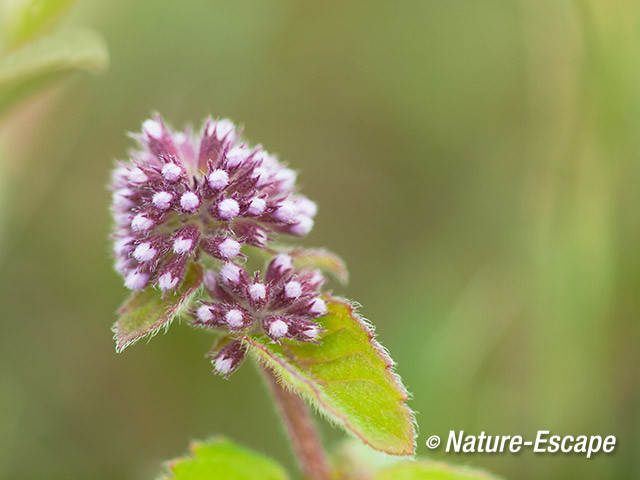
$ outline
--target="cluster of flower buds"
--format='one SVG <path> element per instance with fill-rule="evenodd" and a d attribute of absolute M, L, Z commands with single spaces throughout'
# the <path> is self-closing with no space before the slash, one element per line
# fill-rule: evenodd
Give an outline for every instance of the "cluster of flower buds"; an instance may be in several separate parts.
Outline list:
<path fill-rule="evenodd" d="M 136 290 L 155 284 L 163 291 L 176 289 L 183 281 L 187 263 L 205 253 L 224 261 L 230 261 L 239 255 L 242 243 L 263 247 L 273 232 L 304 236 L 312 229 L 317 205 L 295 191 L 296 174 L 260 147 L 253 148 L 242 142 L 237 129 L 229 120 L 207 120 L 197 137 L 188 129 L 182 132 L 172 131 L 159 116 L 144 122 L 142 134 L 134 135 L 140 147 L 130 153 L 130 161 L 119 163 L 114 171 L 111 186 L 113 194 L 112 210 L 115 221 L 114 246 L 117 270 L 123 277 L 128 288 Z"/>
<path fill-rule="evenodd" d="M 212 302 L 203 301 L 194 313 L 197 318 L 193 325 L 216 329 L 221 329 L 231 333 L 254 332 L 261 330 L 273 340 L 278 341 L 284 338 L 302 341 L 315 341 L 322 331 L 314 321 L 326 313 L 327 307 L 319 292 L 325 280 L 317 270 L 306 269 L 300 270 L 294 269 L 291 257 L 285 254 L 279 254 L 270 261 L 262 279 L 258 272 L 251 277 L 242 266 L 232 262 L 226 263 L 218 272 L 208 271 L 205 277 L 205 285 Z M 238 368 L 244 358 L 245 352 L 239 339 L 228 344 L 213 355 L 213 366 L 219 374 L 228 375 Z"/>

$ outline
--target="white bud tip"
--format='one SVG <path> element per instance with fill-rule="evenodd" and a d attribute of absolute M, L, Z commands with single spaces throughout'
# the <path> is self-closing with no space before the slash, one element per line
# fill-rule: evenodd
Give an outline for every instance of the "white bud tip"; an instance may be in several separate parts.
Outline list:
<path fill-rule="evenodd" d="M 284 254 L 279 254 L 274 257 L 272 265 L 277 269 L 286 270 L 293 268 L 293 262 L 292 258 L 288 255 Z"/>
<path fill-rule="evenodd" d="M 170 192 L 162 191 L 154 194 L 152 199 L 152 203 L 159 209 L 164 210 L 168 209 L 173 198 L 173 196 Z"/>
<path fill-rule="evenodd" d="M 231 259 L 235 257 L 239 254 L 241 247 L 240 243 L 233 239 L 227 238 L 219 244 L 218 248 L 220 255 L 224 258 Z"/>
<path fill-rule="evenodd" d="M 275 175 L 275 179 L 282 184 L 282 188 L 289 190 L 295 185 L 297 174 L 293 169 L 285 168 L 278 171 Z"/>
<path fill-rule="evenodd" d="M 134 183 L 143 183 L 147 181 L 148 179 L 147 175 L 145 174 L 143 170 L 138 167 L 135 167 L 130 171 L 128 176 L 128 180 Z"/>
<path fill-rule="evenodd" d="M 303 332 L 304 335 L 309 338 L 312 339 L 316 337 L 318 333 L 318 327 L 314 326 L 311 326 L 311 327 L 304 331 Z"/>
<path fill-rule="evenodd" d="M 226 171 L 221 169 L 217 169 L 210 174 L 208 178 L 208 182 L 210 186 L 213 190 L 221 190 L 225 188 L 229 183 L 229 177 Z"/>
<path fill-rule="evenodd" d="M 316 315 L 322 315 L 326 314 L 327 310 L 326 303 L 320 298 L 316 298 L 313 302 L 309 308 L 309 312 Z"/>
<path fill-rule="evenodd" d="M 162 126 L 159 122 L 149 119 L 151 120 L 146 120 L 143 124 L 143 131 L 149 136 L 155 139 L 161 139 L 163 134 L 163 130 Z"/>
<path fill-rule="evenodd" d="M 132 237 L 126 237 L 118 239 L 114 243 L 114 254 L 121 255 L 129 251 L 131 247 L 131 242 L 135 239 Z"/>
<path fill-rule="evenodd" d="M 179 144 L 185 143 L 187 139 L 187 136 L 182 132 L 176 132 L 174 136 L 174 141 Z"/>
<path fill-rule="evenodd" d="M 175 240 L 173 244 L 173 251 L 178 254 L 182 254 L 190 252 L 192 248 L 193 244 L 193 239 L 180 237 Z"/>
<path fill-rule="evenodd" d="M 173 277 L 171 273 L 172 272 L 168 272 L 159 277 L 158 282 L 158 287 L 163 291 L 175 288 L 179 280 L 179 277 Z"/>
<path fill-rule="evenodd" d="M 229 283 L 240 283 L 240 267 L 232 263 L 226 263 L 220 270 L 220 274 L 225 281 Z"/>
<path fill-rule="evenodd" d="M 243 315 L 241 311 L 237 309 L 233 309 L 226 312 L 225 319 L 229 326 L 233 328 L 238 328 L 242 327 L 243 323 Z"/>
<path fill-rule="evenodd" d="M 192 192 L 186 192 L 181 196 L 180 200 L 180 204 L 183 209 L 189 211 L 193 212 L 198 208 L 200 204 L 200 200 L 196 194 Z"/>
<path fill-rule="evenodd" d="M 178 180 L 181 176 L 182 170 L 179 166 L 174 163 L 168 163 L 163 166 L 161 173 L 164 179 L 169 182 L 174 182 Z"/>
<path fill-rule="evenodd" d="M 256 167 L 253 171 L 252 177 L 256 179 L 256 186 L 261 187 L 259 186 L 264 186 L 269 180 L 269 172 L 267 168 L 261 167 Z"/>
<path fill-rule="evenodd" d="M 197 313 L 197 315 L 198 319 L 204 322 L 211 321 L 209 320 L 213 319 L 213 315 L 210 310 L 208 306 L 204 305 L 202 305 L 198 308 Z"/>
<path fill-rule="evenodd" d="M 226 157 L 226 165 L 231 168 L 235 167 L 241 164 L 245 160 L 246 156 L 246 149 L 239 147 L 235 147 L 230 150 Z"/>
<path fill-rule="evenodd" d="M 299 236 L 306 236 L 312 229 L 314 225 L 314 221 L 310 217 L 302 216 L 298 222 L 290 227 L 289 230 L 292 233 Z"/>
<path fill-rule="evenodd" d="M 266 208 L 266 201 L 261 198 L 254 198 L 251 202 L 246 212 L 251 215 L 258 216 L 264 212 Z"/>
<path fill-rule="evenodd" d="M 233 362 L 231 358 L 221 357 L 220 357 L 215 360 L 215 368 L 219 373 L 226 374 L 230 372 L 232 367 Z"/>
<path fill-rule="evenodd" d="M 279 338 L 285 335 L 288 331 L 288 326 L 284 321 L 280 320 L 274 320 L 269 327 L 269 333 L 272 337 Z"/>
<path fill-rule="evenodd" d="M 146 231 L 152 228 L 154 224 L 153 220 L 146 217 L 140 213 L 133 218 L 131 222 L 131 228 L 135 231 Z"/>
<path fill-rule="evenodd" d="M 290 201 L 285 201 L 275 210 L 274 217 L 278 220 L 288 223 L 292 223 L 296 220 L 297 214 L 297 209 L 295 205 Z"/>
<path fill-rule="evenodd" d="M 293 299 L 299 297 L 302 293 L 302 288 L 300 283 L 294 280 L 293 280 L 285 284 L 284 291 L 285 298 Z"/>
<path fill-rule="evenodd" d="M 317 213 L 318 208 L 316 203 L 309 199 L 305 197 L 301 197 L 297 199 L 296 203 L 298 207 L 299 212 L 309 217 L 314 217 Z"/>
<path fill-rule="evenodd" d="M 152 260 L 155 256 L 157 252 L 156 248 L 152 248 L 150 242 L 146 242 L 139 244 L 136 248 L 133 253 L 133 257 L 140 262 L 146 262 Z"/>
<path fill-rule="evenodd" d="M 222 140 L 230 133 L 234 130 L 235 126 L 230 120 L 226 119 L 221 119 L 216 124 L 216 136 L 218 140 Z"/>
<path fill-rule="evenodd" d="M 266 297 L 266 289 L 264 285 L 260 283 L 255 283 L 250 286 L 248 290 L 250 295 L 251 299 L 255 301 L 264 300 Z"/>
<path fill-rule="evenodd" d="M 240 209 L 238 202 L 235 199 L 228 198 L 221 201 L 218 205 L 218 213 L 221 218 L 225 220 L 230 220 L 238 216 Z"/>
<path fill-rule="evenodd" d="M 125 286 L 130 289 L 134 290 L 138 290 L 144 288 L 146 284 L 149 277 L 149 274 L 133 271 L 126 275 Z"/>

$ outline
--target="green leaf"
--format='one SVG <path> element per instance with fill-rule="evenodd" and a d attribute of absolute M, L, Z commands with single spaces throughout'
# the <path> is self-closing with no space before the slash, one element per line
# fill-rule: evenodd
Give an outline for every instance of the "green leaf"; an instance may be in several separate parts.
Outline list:
<path fill-rule="evenodd" d="M 298 249 L 288 252 L 294 260 L 294 266 L 299 269 L 306 268 L 318 269 L 330 273 L 336 277 L 343 285 L 348 283 L 348 271 L 345 263 L 339 256 L 332 252 L 325 249 L 316 248 L 314 249 Z"/>
<path fill-rule="evenodd" d="M 393 364 L 383 348 L 374 340 L 372 331 L 368 325 L 355 311 L 350 303 L 342 299 L 328 298 L 327 303 L 329 313 L 317 321 L 326 331 L 319 344 L 284 341 L 280 344 L 273 343 L 265 336 L 248 336 L 242 337 L 251 352 L 265 367 L 271 368 L 285 386 L 302 395 L 329 418 L 357 436 L 365 443 L 377 450 L 394 455 L 412 455 L 414 451 L 414 430 L 412 413 L 405 403 L 407 394 L 399 378 L 391 369 Z"/>
<path fill-rule="evenodd" d="M 45 37 L 41 37 L 36 40 L 0 57 L 0 114 L 6 111 L 18 101 L 47 84 L 64 77 L 77 70 L 84 70 L 95 73 L 99 72 L 105 69 L 108 62 L 108 53 L 103 39 L 93 31 L 81 29 L 76 29 L 57 32 Z"/>
<path fill-rule="evenodd" d="M 152 287 L 132 294 L 118 310 L 120 316 L 113 328 L 117 351 L 121 352 L 128 346 L 148 335 L 154 336 L 161 328 L 168 328 L 173 319 L 182 313 L 189 305 L 203 280 L 203 273 L 200 265 L 192 263 L 189 267 L 184 281 L 175 293 L 167 293 L 163 296 L 160 292 Z"/>
<path fill-rule="evenodd" d="M 192 456 L 176 460 L 168 464 L 171 472 L 170 477 L 164 477 L 164 480 L 286 480 L 288 477 L 284 470 L 276 463 L 267 457 L 236 445 L 225 439 L 218 438 L 204 443 L 195 443 L 191 445 Z"/>
<path fill-rule="evenodd" d="M 0 2 L 0 8 L 2 15 L 2 23 L 4 28 L 3 39 L 7 45 L 11 46 L 33 37 L 54 25 L 61 15 L 66 12 L 69 8 L 77 0 L 11 0 L 9 1 Z"/>
<path fill-rule="evenodd" d="M 398 465 L 380 471 L 374 478 L 374 480 L 498 480 L 500 477 L 492 475 L 482 470 L 459 466 L 455 466 L 440 462 L 424 461 L 416 462 L 404 462 Z"/>

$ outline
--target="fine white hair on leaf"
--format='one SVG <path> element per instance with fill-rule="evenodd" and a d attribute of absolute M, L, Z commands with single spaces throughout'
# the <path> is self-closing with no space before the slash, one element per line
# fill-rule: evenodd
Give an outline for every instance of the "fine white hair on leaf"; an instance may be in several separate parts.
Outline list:
<path fill-rule="evenodd" d="M 230 238 L 227 238 L 219 244 L 218 249 L 221 256 L 227 259 L 235 258 L 240 252 L 241 244 L 235 240 Z"/>
<path fill-rule="evenodd" d="M 226 374 L 230 372 L 232 367 L 233 362 L 232 358 L 222 357 L 218 357 L 215 361 L 215 369 L 219 372 L 223 374 Z"/>
<path fill-rule="evenodd" d="M 196 194 L 192 192 L 185 192 L 180 199 L 180 204 L 183 209 L 189 211 L 194 211 L 198 208 L 200 204 L 200 200 Z"/>
<path fill-rule="evenodd" d="M 129 173 L 128 178 L 128 180 L 134 183 L 143 183 L 147 181 L 149 177 L 145 174 L 143 170 L 138 167 L 134 167 Z"/>
<path fill-rule="evenodd" d="M 247 213 L 251 215 L 258 216 L 264 212 L 266 208 L 266 201 L 261 198 L 254 198 L 249 205 L 248 210 L 247 208 Z"/>
<path fill-rule="evenodd" d="M 149 275 L 145 273 L 136 271 L 131 271 L 133 272 L 128 273 L 125 279 L 125 286 L 132 290 L 138 290 L 142 289 L 146 285 Z"/>
<path fill-rule="evenodd" d="M 234 199 L 228 198 L 219 202 L 218 207 L 218 213 L 221 218 L 225 220 L 230 220 L 238 216 L 240 209 L 238 202 Z"/>
<path fill-rule="evenodd" d="M 233 328 L 240 328 L 243 324 L 243 315 L 241 311 L 237 309 L 231 309 L 226 313 L 225 318 L 226 322 Z"/>
<path fill-rule="evenodd" d="M 146 134 L 155 139 L 161 139 L 163 134 L 163 129 L 161 124 L 154 120 L 150 119 L 143 122 L 143 130 Z"/>
<path fill-rule="evenodd" d="M 216 169 L 209 175 L 208 180 L 209 186 L 214 190 L 221 190 L 225 188 L 229 183 L 229 177 L 228 173 L 224 170 L 220 169 Z"/>
<path fill-rule="evenodd" d="M 173 163 L 168 163 L 163 166 L 161 173 L 164 179 L 170 182 L 174 182 L 180 179 L 182 173 L 182 169 L 177 165 Z"/>
<path fill-rule="evenodd" d="M 172 289 L 177 285 L 179 278 L 173 276 L 171 272 L 167 272 L 160 276 L 158 280 L 158 287 L 163 291 L 167 290 Z"/>
<path fill-rule="evenodd" d="M 164 191 L 159 192 L 155 193 L 152 199 L 152 203 L 159 209 L 164 210 L 168 209 L 173 198 L 173 196 L 170 192 Z"/>
<path fill-rule="evenodd" d="M 250 296 L 252 300 L 257 301 L 265 299 L 266 295 L 266 289 L 264 285 L 260 283 L 255 283 L 250 286 L 248 290 Z"/>
<path fill-rule="evenodd" d="M 278 319 L 278 320 L 273 321 L 269 327 L 269 334 L 275 338 L 279 338 L 285 335 L 288 331 L 288 327 L 286 323 L 282 320 Z"/>
<path fill-rule="evenodd" d="M 173 250 L 175 253 L 182 254 L 190 252 L 192 248 L 193 244 L 193 239 L 181 237 L 174 240 L 173 246 Z"/>
<path fill-rule="evenodd" d="M 133 253 L 133 257 L 140 262 L 146 262 L 151 260 L 156 256 L 157 250 L 151 246 L 150 242 L 145 242 L 138 245 L 135 249 Z"/>
<path fill-rule="evenodd" d="M 285 284 L 284 289 L 284 293 L 286 298 L 292 299 L 297 298 L 302 294 L 302 289 L 301 285 L 298 281 L 292 280 Z"/>
<path fill-rule="evenodd" d="M 212 319 L 213 319 L 213 315 L 210 309 L 207 305 L 202 305 L 198 308 L 197 313 L 197 315 L 198 319 L 204 322 L 206 322 Z"/>
<path fill-rule="evenodd" d="M 226 282 L 231 283 L 238 283 L 240 280 L 240 267 L 232 263 L 226 263 L 220 270 L 220 275 Z"/>
<path fill-rule="evenodd" d="M 135 231 L 146 231 L 152 228 L 154 224 L 153 220 L 149 219 L 143 213 L 139 213 L 132 219 L 131 224 L 131 228 Z"/>

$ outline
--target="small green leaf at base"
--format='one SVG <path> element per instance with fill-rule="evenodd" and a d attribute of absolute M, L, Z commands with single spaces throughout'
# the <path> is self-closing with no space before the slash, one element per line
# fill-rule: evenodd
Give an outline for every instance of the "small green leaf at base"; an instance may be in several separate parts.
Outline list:
<path fill-rule="evenodd" d="M 482 470 L 459 466 L 455 466 L 440 462 L 424 461 L 419 461 L 415 462 L 404 462 L 398 465 L 380 471 L 374 478 L 374 480 L 498 480 L 501 479 Z"/>
<path fill-rule="evenodd" d="M 318 320 L 318 324 L 326 331 L 319 344 L 284 341 L 280 344 L 273 343 L 265 336 L 247 336 L 243 338 L 251 353 L 265 366 L 272 369 L 283 385 L 307 399 L 331 420 L 342 426 L 374 449 L 393 455 L 412 455 L 414 451 L 414 429 L 412 413 L 406 404 L 407 394 L 398 376 L 391 371 L 393 363 L 384 350 L 374 339 L 370 327 L 359 317 L 350 303 L 341 299 L 327 298 L 328 314 Z"/>
<path fill-rule="evenodd" d="M 282 468 L 272 460 L 262 455 L 236 445 L 225 439 L 216 439 L 203 443 L 195 443 L 191 445 L 192 456 L 175 460 L 169 463 L 170 476 L 161 478 L 161 480 L 285 480 L 289 477 Z"/>
<path fill-rule="evenodd" d="M 203 273 L 200 265 L 192 263 L 189 267 L 184 281 L 175 293 L 167 292 L 164 296 L 157 290 L 152 287 L 133 293 L 118 310 L 120 316 L 113 328 L 117 351 L 120 352 L 143 337 L 157 333 L 163 327 L 168 328 L 172 320 L 186 308 L 202 283 Z"/>

